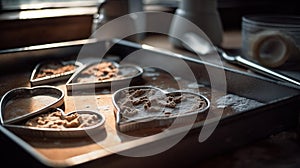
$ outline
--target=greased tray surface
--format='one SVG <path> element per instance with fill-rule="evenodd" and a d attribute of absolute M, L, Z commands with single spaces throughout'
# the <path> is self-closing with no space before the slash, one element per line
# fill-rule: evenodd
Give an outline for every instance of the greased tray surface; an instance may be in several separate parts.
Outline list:
<path fill-rule="evenodd" d="M 204 62 L 186 59 L 186 60 L 199 78 L 198 82 L 194 83 L 181 76 L 175 78 L 168 73 L 159 69 L 143 66 L 144 70 L 142 77 L 144 82 L 139 85 L 154 86 L 167 91 L 174 91 L 179 89 L 179 85 L 189 91 L 194 92 L 198 92 L 206 96 L 211 102 L 211 111 L 216 115 L 225 107 L 219 127 L 215 132 L 207 143 L 198 143 L 199 130 L 203 126 L 203 122 L 198 122 L 190 133 L 174 148 L 176 152 L 169 150 L 168 152 L 148 157 L 138 158 L 145 161 L 144 164 L 150 163 L 160 158 L 160 163 L 174 161 L 171 156 L 183 159 L 187 158 L 181 154 L 185 151 L 190 153 L 189 158 L 200 158 L 210 154 L 217 153 L 217 150 L 222 150 L 235 146 L 230 143 L 222 141 L 226 138 L 231 137 L 234 144 L 244 144 L 258 138 L 263 137 L 284 128 L 293 126 L 297 120 L 295 112 L 298 106 L 297 103 L 299 99 L 299 91 L 295 89 L 253 76 L 226 69 L 227 83 L 228 93 L 223 97 L 217 100 L 213 100 L 211 96 L 213 92 L 218 92 L 218 90 L 212 90 L 208 85 L 208 78 L 203 72 L 205 71 Z M 161 134 L 164 130 L 157 128 L 149 129 L 145 131 L 133 131 L 128 134 L 121 134 L 117 132 L 115 123 L 114 108 L 112 100 L 112 94 L 116 91 L 105 88 L 95 91 L 95 95 L 87 94 L 66 94 L 64 99 L 66 112 L 76 109 L 97 111 L 102 113 L 105 117 L 106 121 L 104 125 L 104 130 L 89 138 L 69 139 L 58 139 L 30 137 L 14 134 L 1 126 L 1 131 L 19 146 L 27 153 L 35 158 L 37 162 L 50 167 L 86 166 L 99 165 L 106 167 L 122 165 L 139 165 L 133 161 L 137 158 L 130 158 L 128 162 L 123 160 L 121 155 L 115 154 L 124 151 L 133 151 L 137 148 L 146 148 L 147 145 L 154 145 L 151 147 L 156 148 L 159 142 L 166 142 L 186 130 L 178 128 L 173 132 Z M 13 74 L 8 74 L 2 77 L 7 85 L 1 89 L 1 93 L 5 93 L 10 88 L 22 85 L 30 85 L 29 78 L 30 71 Z M 141 47 L 135 44 L 125 42 L 116 45 L 111 49 L 109 54 L 118 55 L 122 58 Z M 159 59 L 165 60 L 184 59 L 184 57 L 179 58 L 175 55 L 144 49 L 143 52 Z M 21 76 L 18 83 L 8 79 L 12 76 Z M 67 93 L 68 92 L 64 84 L 55 85 Z M 202 149 L 203 153 L 193 154 L 192 150 Z M 242 128 L 248 128 L 237 135 L 235 131 Z M 21 78 L 28 83 L 19 82 Z M 269 122 L 264 122 L 267 116 Z M 257 134 L 253 133 L 253 129 L 257 131 Z M 234 141 L 236 138 L 243 141 Z M 233 102 L 223 101 L 229 99 Z M 244 103 L 239 105 L 238 101 Z M 278 92 L 271 92 L 276 89 Z M 251 135 L 244 139 L 246 135 Z M 131 138 L 131 136 L 137 137 L 139 138 Z M 211 66 L 216 69 L 219 67 Z M 214 118 L 214 114 L 210 117 Z M 221 131 L 227 130 L 225 133 Z"/>

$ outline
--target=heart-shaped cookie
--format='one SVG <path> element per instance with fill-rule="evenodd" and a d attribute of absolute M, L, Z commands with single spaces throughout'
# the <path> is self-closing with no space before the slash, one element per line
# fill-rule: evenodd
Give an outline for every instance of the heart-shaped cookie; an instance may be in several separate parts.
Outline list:
<path fill-rule="evenodd" d="M 42 113 L 27 119 L 14 124 L 5 124 L 4 126 L 15 133 L 27 136 L 41 137 L 58 138 L 81 137 L 97 133 L 99 133 L 99 129 L 104 128 L 105 116 L 97 112 L 84 110 L 79 110 L 67 113 L 67 115 L 61 108 L 54 108 L 56 109 L 51 109 L 44 113 Z"/>
<path fill-rule="evenodd" d="M 143 72 L 142 68 L 136 65 L 127 64 L 125 65 L 120 65 L 117 63 L 113 61 L 102 60 L 101 62 L 92 62 L 87 64 L 74 73 L 67 82 L 66 85 L 67 90 L 71 90 L 75 88 L 78 89 L 91 89 L 96 88 L 107 87 L 111 85 L 111 82 L 125 82 L 129 80 L 133 80 L 137 79 L 141 76 Z"/>
<path fill-rule="evenodd" d="M 79 67 L 83 64 L 77 61 L 69 60 L 71 61 L 55 60 L 57 61 L 51 60 L 52 61 L 47 60 L 49 61 L 44 61 L 38 64 L 37 64 L 32 72 L 30 79 L 31 86 L 34 86 L 47 84 L 51 83 L 64 81 L 66 82 L 76 70 Z"/>
<path fill-rule="evenodd" d="M 191 92 L 181 91 L 170 92 L 166 92 L 158 88 L 150 86 L 133 86 L 117 90 L 113 95 L 113 102 L 115 109 L 115 115 L 117 128 L 122 132 L 146 128 L 157 127 L 167 127 L 171 125 L 176 119 L 176 124 L 184 124 L 189 121 L 191 117 L 196 117 L 199 115 L 204 114 L 208 110 L 210 106 L 210 102 L 205 96 Z"/>
<path fill-rule="evenodd" d="M 0 118 L 1 124 L 10 124 L 15 123 L 38 114 L 46 111 L 52 108 L 56 108 L 62 106 L 64 103 L 64 92 L 60 89 L 56 87 L 50 86 L 37 86 L 35 87 L 21 87 L 13 89 L 5 93 L 1 99 Z"/>

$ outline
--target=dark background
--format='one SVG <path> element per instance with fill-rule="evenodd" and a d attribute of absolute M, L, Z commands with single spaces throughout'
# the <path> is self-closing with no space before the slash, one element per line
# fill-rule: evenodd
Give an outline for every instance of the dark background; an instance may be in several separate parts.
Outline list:
<path fill-rule="evenodd" d="M 221 19 L 223 23 L 224 29 L 242 28 L 241 27 L 241 20 L 242 16 L 247 15 L 258 14 L 262 14 L 295 15 L 300 15 L 299 4 L 298 6 L 298 1 L 288 0 L 218 0 L 218 8 Z"/>

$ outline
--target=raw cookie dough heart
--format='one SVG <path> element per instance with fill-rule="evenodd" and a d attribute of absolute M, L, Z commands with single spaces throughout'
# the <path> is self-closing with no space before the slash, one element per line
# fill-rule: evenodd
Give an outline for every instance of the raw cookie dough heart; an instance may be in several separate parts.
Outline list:
<path fill-rule="evenodd" d="M 80 69 L 75 73 L 72 76 L 67 82 L 66 85 L 67 90 L 78 89 L 92 89 L 96 88 L 107 87 L 111 85 L 111 82 L 123 82 L 125 81 L 138 79 L 142 75 L 143 71 L 141 67 L 134 65 L 129 64 L 125 65 L 119 65 L 118 63 L 111 61 L 102 60 L 101 62 L 94 62 L 87 64 Z"/>
<path fill-rule="evenodd" d="M 3 125 L 17 134 L 21 134 L 27 136 L 44 137 L 56 138 L 60 138 L 81 137 L 94 134 L 99 132 L 103 127 L 105 119 L 104 115 L 97 112 L 85 110 L 79 110 L 71 112 L 66 114 L 62 109 L 57 108 L 55 109 L 51 109 L 44 113 L 34 116 L 33 117 L 15 124 L 11 124 Z"/>
<path fill-rule="evenodd" d="M 133 87 L 124 88 L 117 91 L 113 94 L 113 101 L 115 108 L 115 113 L 117 129 L 123 132 L 140 129 L 146 128 L 157 127 L 169 127 L 177 118 L 177 124 L 183 124 L 188 121 L 187 118 L 203 114 L 207 111 L 210 106 L 210 102 L 205 96 L 198 94 L 190 92 L 180 91 L 170 92 L 166 92 L 158 88 L 150 86 L 131 86 Z"/>
<path fill-rule="evenodd" d="M 36 66 L 32 72 L 30 79 L 31 86 L 35 86 L 40 85 L 47 84 L 55 82 L 67 81 L 76 70 L 78 68 L 83 64 L 77 61 L 68 61 L 58 60 L 54 61 L 52 60 L 50 61 L 44 61 L 36 65 Z"/>

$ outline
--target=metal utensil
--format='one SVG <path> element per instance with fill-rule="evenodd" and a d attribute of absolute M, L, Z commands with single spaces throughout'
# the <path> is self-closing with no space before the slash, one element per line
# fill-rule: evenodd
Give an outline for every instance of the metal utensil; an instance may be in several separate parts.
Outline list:
<path fill-rule="evenodd" d="M 225 60 L 230 63 L 237 64 L 243 66 L 263 75 L 267 76 L 274 79 L 283 81 L 288 82 L 297 86 L 300 87 L 300 82 L 287 76 L 264 67 L 248 60 L 243 58 L 239 55 L 232 56 L 227 54 L 222 48 L 215 46 L 211 44 L 205 39 L 194 33 L 190 32 L 187 33 L 183 35 L 183 41 L 186 43 L 183 43 L 183 47 L 187 49 L 197 53 L 201 55 L 207 55 L 217 51 L 221 57 Z"/>

